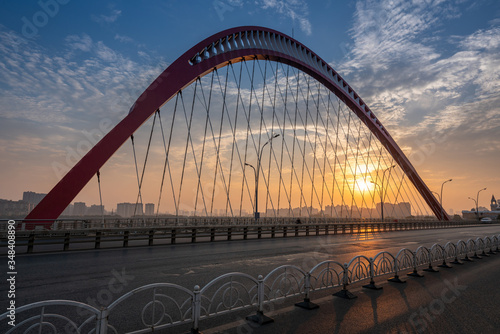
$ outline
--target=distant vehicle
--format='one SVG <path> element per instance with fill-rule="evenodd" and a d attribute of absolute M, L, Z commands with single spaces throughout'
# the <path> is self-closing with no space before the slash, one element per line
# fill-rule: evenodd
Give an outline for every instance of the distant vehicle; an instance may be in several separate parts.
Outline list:
<path fill-rule="evenodd" d="M 481 222 L 484 223 L 492 223 L 492 218 L 488 217 L 485 217 L 481 219 Z"/>

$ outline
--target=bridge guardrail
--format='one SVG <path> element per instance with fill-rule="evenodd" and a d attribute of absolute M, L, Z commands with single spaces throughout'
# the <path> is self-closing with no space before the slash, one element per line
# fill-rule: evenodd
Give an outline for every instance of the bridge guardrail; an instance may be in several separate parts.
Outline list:
<path fill-rule="evenodd" d="M 395 275 L 387 281 L 401 283 L 400 275 L 403 270 L 414 269 L 407 275 L 422 276 L 416 271 L 423 266 L 426 271 L 435 271 L 433 265 L 450 267 L 448 263 L 463 263 L 460 261 L 470 261 L 469 256 L 478 258 L 500 252 L 500 234 L 464 241 L 460 240 L 456 243 L 449 242 L 444 245 L 436 244 L 429 248 L 421 246 L 414 251 L 404 247 L 395 255 L 385 250 L 370 258 L 360 254 L 343 264 L 334 260 L 322 261 L 307 271 L 292 265 L 285 265 L 276 268 L 264 277 L 260 274 L 257 278 L 244 273 L 230 273 L 219 276 L 201 288 L 197 285 L 191 290 L 176 284 L 164 283 L 155 283 L 137 288 L 125 294 L 109 305 L 99 310 L 89 305 L 75 301 L 55 300 L 37 302 L 16 308 L 16 327 L 11 328 L 7 326 L 9 311 L 0 316 L 0 327 L 6 333 L 51 328 L 55 331 L 70 329 L 78 333 L 146 333 L 190 323 L 192 333 L 199 333 L 200 321 L 220 315 L 253 308 L 256 314 L 246 319 L 263 323 L 273 321 L 264 314 L 264 306 L 278 301 L 303 297 L 304 301 L 294 304 L 302 308 L 311 309 L 320 307 L 311 302 L 311 296 L 318 291 L 337 288 L 342 289 L 333 295 L 345 298 L 356 298 L 347 288 L 353 283 L 371 280 L 364 288 L 377 289 L 374 279 L 389 274 Z M 141 320 L 119 317 L 125 304 L 128 312 L 135 312 Z M 80 312 L 70 312 L 72 307 L 78 307 Z"/>
<path fill-rule="evenodd" d="M 438 228 L 462 227 L 480 224 L 476 221 L 430 221 L 403 221 L 403 222 L 337 223 L 323 223 L 267 225 L 232 225 L 190 226 L 111 228 L 39 230 L 16 230 L 16 253 L 32 253 L 36 251 L 65 251 L 77 249 L 98 249 L 106 247 L 127 247 L 134 245 L 151 246 L 157 244 L 167 244 L 203 242 L 210 242 L 224 240 L 245 240 L 250 239 L 329 235 L 369 233 Z M 7 250 L 7 230 L 0 232 L 0 254 L 5 254 Z M 47 249 L 48 245 L 52 249 Z M 19 227 L 21 223 L 17 223 Z"/>

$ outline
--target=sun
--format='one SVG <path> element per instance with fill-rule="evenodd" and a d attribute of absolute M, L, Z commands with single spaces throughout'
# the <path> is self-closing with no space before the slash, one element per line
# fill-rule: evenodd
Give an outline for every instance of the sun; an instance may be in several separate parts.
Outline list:
<path fill-rule="evenodd" d="M 371 182 L 364 180 L 360 179 L 362 180 L 356 180 L 356 189 L 359 193 L 360 192 L 372 191 L 372 190 L 374 186 Z"/>

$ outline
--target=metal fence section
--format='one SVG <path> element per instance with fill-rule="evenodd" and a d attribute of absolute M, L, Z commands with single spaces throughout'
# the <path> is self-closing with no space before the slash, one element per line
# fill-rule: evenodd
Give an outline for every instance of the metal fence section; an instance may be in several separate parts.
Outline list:
<path fill-rule="evenodd" d="M 465 241 L 460 240 L 456 243 L 449 242 L 444 245 L 436 244 L 429 248 L 421 246 L 414 251 L 407 248 L 402 249 L 395 255 L 383 250 L 372 258 L 360 254 L 344 264 L 331 260 L 320 262 L 307 271 L 292 265 L 284 265 L 276 268 L 264 277 L 260 275 L 256 278 L 247 274 L 235 272 L 222 275 L 212 280 L 202 288 L 195 286 L 192 290 L 175 284 L 165 283 L 150 284 L 136 289 L 127 293 L 108 306 L 99 310 L 92 306 L 75 301 L 61 300 L 53 300 L 37 302 L 17 308 L 15 316 L 16 326 L 12 328 L 8 326 L 9 312 L 0 315 L 0 329 L 7 333 L 21 333 L 42 332 L 47 329 L 53 332 L 93 333 L 97 334 L 120 333 L 150 333 L 175 326 L 190 324 L 192 333 L 198 333 L 202 320 L 233 312 L 253 309 L 255 313 L 246 319 L 263 324 L 274 320 L 264 315 L 264 306 L 285 300 L 303 297 L 303 301 L 294 305 L 308 309 L 320 307 L 310 301 L 314 292 L 342 287 L 334 295 L 345 298 L 356 298 L 347 288 L 353 283 L 371 280 L 364 288 L 379 289 L 375 284 L 375 278 L 393 274 L 390 282 L 405 283 L 399 277 L 403 270 L 413 270 L 406 275 L 421 277 L 417 269 L 423 267 L 424 271 L 436 271 L 432 265 L 438 263 L 440 267 L 450 267 L 449 263 L 461 264 L 473 257 L 479 258 L 500 252 L 499 234 Z"/>
<path fill-rule="evenodd" d="M 346 234 L 375 233 L 423 229 L 477 226 L 478 221 L 418 221 L 406 220 L 394 222 L 350 222 L 338 220 L 326 221 L 322 219 L 309 219 L 300 224 L 292 223 L 288 220 L 265 220 L 259 223 L 253 223 L 225 225 L 231 221 L 221 219 L 220 224 L 207 225 L 215 221 L 203 218 L 194 225 L 183 225 L 188 222 L 194 224 L 195 221 L 187 221 L 174 225 L 154 225 L 153 221 L 145 222 L 138 220 L 122 224 L 119 220 L 111 220 L 104 223 L 97 221 L 67 221 L 55 222 L 51 230 L 25 230 L 27 222 L 21 221 L 16 222 L 16 253 L 32 253 L 38 251 L 66 251 L 78 249 L 97 249 L 109 247 L 148 246 L 159 244 L 169 244 L 219 241 L 224 240 L 238 240 L 311 236 Z M 7 253 L 7 220 L 4 225 L 0 220 L 0 254 Z M 472 245 L 466 247 L 475 247 L 475 240 Z M 494 240 L 487 240 L 486 243 L 490 243 Z"/>

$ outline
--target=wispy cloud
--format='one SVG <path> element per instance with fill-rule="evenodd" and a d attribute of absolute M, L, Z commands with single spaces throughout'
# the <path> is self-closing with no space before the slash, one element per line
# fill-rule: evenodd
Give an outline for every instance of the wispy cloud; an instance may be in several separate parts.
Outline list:
<path fill-rule="evenodd" d="M 294 22 L 298 23 L 301 30 L 307 35 L 312 35 L 312 27 L 311 23 L 308 18 L 308 6 L 306 1 L 300 0 L 261 0 L 256 3 L 263 9 L 266 10 L 272 10 L 290 19 Z"/>
<path fill-rule="evenodd" d="M 116 34 L 114 38 L 114 39 L 119 41 L 123 43 L 132 43 L 134 40 L 130 37 L 118 34 Z"/>
<path fill-rule="evenodd" d="M 96 14 L 91 15 L 91 19 L 96 22 L 101 23 L 112 23 L 116 21 L 121 15 L 121 10 L 113 9 L 109 15 L 99 14 L 101 15 L 94 15 Z"/>
<path fill-rule="evenodd" d="M 352 84 L 382 119 L 396 137 L 408 137 L 409 132 L 417 134 L 424 131 L 440 131 L 455 129 L 468 120 L 469 105 L 491 99 L 497 100 L 500 81 L 500 32 L 498 27 L 479 31 L 467 36 L 454 36 L 453 42 L 437 33 L 442 18 L 453 19 L 459 17 L 459 11 L 453 2 L 427 1 L 416 2 L 396 1 L 375 1 L 370 0 L 357 2 L 354 24 L 351 32 L 353 43 L 347 58 L 338 67 L 341 73 L 346 74 Z M 435 48 L 436 43 L 449 43 L 448 50 L 456 50 L 445 57 Z M 483 112 L 480 117 L 484 120 L 492 119 L 488 112 Z"/>
<path fill-rule="evenodd" d="M 140 94 L 167 65 L 162 59 L 151 59 L 151 65 L 136 62 L 111 49 L 103 41 L 96 41 L 86 34 L 67 36 L 66 41 L 66 49 L 57 53 L 49 52 L 34 42 L 25 40 L 18 36 L 13 40 L 11 32 L 0 26 L 0 84 L 4 89 L 0 90 L 0 118 L 10 120 L 1 124 L 18 121 L 23 124 L 35 124 L 44 128 L 58 126 L 66 130 L 59 130 L 68 135 L 59 141 L 52 137 L 52 145 L 64 147 L 68 142 L 77 141 L 83 136 L 82 130 L 94 128 L 101 119 L 108 118 L 116 122 L 127 113 L 129 108 Z M 24 134 L 36 138 L 31 130 Z M 29 140 L 22 140 L 18 143 L 29 143 Z M 16 151 L 22 150 L 17 146 Z"/>

